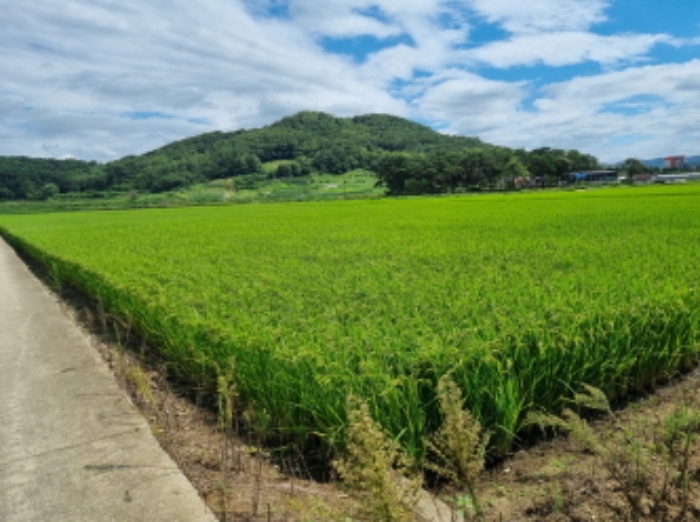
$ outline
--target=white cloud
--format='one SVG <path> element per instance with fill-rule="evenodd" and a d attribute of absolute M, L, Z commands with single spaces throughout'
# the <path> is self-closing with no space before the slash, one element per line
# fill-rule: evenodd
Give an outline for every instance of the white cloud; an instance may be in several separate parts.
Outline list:
<path fill-rule="evenodd" d="M 544 88 L 545 99 L 549 111 L 563 104 L 570 104 L 578 100 L 585 99 L 590 112 L 596 112 L 601 106 L 639 96 L 652 96 L 665 100 L 675 106 L 700 107 L 700 98 L 697 93 L 700 88 L 700 60 L 693 60 L 683 64 L 671 64 L 637 67 L 590 77 L 577 78 L 570 81 L 550 85 Z"/>
<path fill-rule="evenodd" d="M 488 80 L 474 74 L 458 70 L 450 70 L 423 82 L 424 94 L 416 99 L 415 104 L 417 111 L 435 121 L 450 122 L 458 121 L 464 127 L 468 128 L 471 135 L 481 135 L 510 125 L 513 119 L 517 117 L 522 100 L 527 94 L 524 84 L 517 84 L 506 82 Z"/>
<path fill-rule="evenodd" d="M 455 9 L 451 2 L 435 2 L 427 1 L 411 3 L 404 3 L 393 0 L 383 0 L 382 10 L 397 23 L 411 40 L 411 44 L 401 43 L 371 53 L 361 67 L 362 74 L 365 79 L 385 88 L 389 88 L 395 80 L 413 80 L 416 73 L 431 74 L 439 72 L 460 60 L 460 53 L 455 47 L 463 43 L 468 39 L 470 27 L 461 11 Z"/>
<path fill-rule="evenodd" d="M 210 130 L 258 126 L 302 109 L 323 110 L 341 115 L 382 111 L 404 113 L 403 104 L 365 80 L 348 59 L 326 54 L 303 29 L 284 21 L 254 18 L 239 2 L 173 0 L 165 10 L 162 2 L 116 2 L 91 3 L 76 1 L 60 4 L 47 0 L 7 4 L 0 20 L 0 44 L 3 74 L 0 78 L 0 99 L 32 111 L 3 113 L 1 128 L 13 119 L 24 122 L 21 128 L 12 126 L 12 140 L 0 143 L 0 154 L 29 153 L 50 149 L 57 156 L 95 150 L 83 157 L 107 159 L 154 148 L 178 138 Z M 162 125 L 152 121 L 126 122 L 123 113 L 142 111 L 157 112 L 174 116 Z M 107 147 L 104 142 L 101 132 L 113 137 Z M 90 139 L 88 124 L 92 126 L 94 139 Z M 35 140 L 42 140 L 46 145 L 36 146 Z"/>
<path fill-rule="evenodd" d="M 695 153 L 700 137 L 697 121 L 700 117 L 700 59 L 681 64 L 651 65 L 574 79 L 546 86 L 538 92 L 530 90 L 523 84 L 518 92 L 505 85 L 456 78 L 430 87 L 416 103 L 420 109 L 437 120 L 449 123 L 448 132 L 480 135 L 485 141 L 515 147 L 534 148 L 540 146 L 572 148 L 594 153 L 606 161 L 615 161 L 630 156 L 646 158 L 675 153 Z M 522 109 L 522 102 L 529 96 L 535 97 L 532 110 Z"/>
<path fill-rule="evenodd" d="M 624 145 L 628 151 L 695 148 L 700 84 L 697 62 L 648 66 L 658 45 L 683 46 L 697 45 L 697 39 L 682 40 L 667 34 L 596 34 L 590 29 L 606 19 L 607 0 L 411 0 L 214 0 L 186 1 L 89 0 L 12 2 L 1 0 L 0 29 L 0 154 L 66 155 L 103 160 L 140 153 L 177 139 L 207 131 L 257 127 L 300 110 L 322 110 L 342 116 L 381 111 L 439 123 L 450 132 L 478 135 L 486 141 L 530 148 L 547 145 L 576 148 L 611 158 Z M 564 67 L 588 62 L 601 65 L 603 73 L 537 88 L 534 81 L 506 80 L 527 74 L 541 82 L 548 77 L 546 67 Z M 468 40 L 476 23 L 496 24 L 512 34 L 479 46 Z M 327 52 L 323 46 L 331 38 L 337 44 L 361 42 L 365 59 Z M 649 135 L 655 138 L 638 149 L 636 144 Z M 164 117 L 138 118 L 139 112 Z M 492 73 L 499 81 L 484 78 Z"/>
<path fill-rule="evenodd" d="M 454 45 L 465 42 L 469 33 L 469 26 L 462 11 L 454 6 L 454 2 L 447 0 L 417 0 L 410 2 L 399 0 L 331 0 L 321 3 L 310 0 L 289 0 L 289 15 L 292 21 L 316 37 L 339 38 L 349 39 L 358 36 L 370 36 L 381 40 L 391 37 L 395 39 L 383 42 L 386 46 L 370 52 L 359 70 L 364 80 L 385 88 L 396 79 L 411 79 L 417 70 L 433 72 L 440 69 L 455 59 Z"/>
<path fill-rule="evenodd" d="M 513 33 L 527 33 L 547 31 L 575 31 L 588 29 L 595 24 L 606 20 L 605 11 L 608 6 L 609 2 L 605 0 L 530 0 L 524 1 L 502 0 L 463 0 L 465 4 L 473 9 L 490 23 L 498 23 L 506 30 Z"/>
<path fill-rule="evenodd" d="M 332 37 L 372 36 L 379 38 L 393 37 L 402 32 L 401 28 L 394 24 L 385 22 L 375 17 L 363 13 L 363 11 L 376 6 L 376 2 L 364 0 L 328 0 L 321 2 L 310 0 L 289 0 L 289 14 L 295 21 L 311 33 Z"/>
<path fill-rule="evenodd" d="M 643 59 L 654 46 L 661 43 L 674 44 L 674 39 L 667 35 L 632 34 L 607 36 L 581 31 L 577 32 L 560 32 L 517 35 L 508 40 L 490 43 L 465 53 L 467 58 L 493 67 L 504 68 L 515 66 L 532 66 L 540 64 L 556 67 L 578 64 L 588 61 L 595 62 L 607 66 L 623 62 Z"/>
<path fill-rule="evenodd" d="M 357 36 L 371 36 L 380 39 L 402 35 L 409 36 L 417 45 L 439 33 L 451 32 L 437 23 L 441 15 L 450 15 L 459 27 L 453 27 L 453 36 L 459 39 L 464 39 L 465 35 L 460 13 L 450 0 L 415 0 L 408 2 L 401 0 L 327 0 L 320 2 L 313 0 L 288 0 L 288 8 L 289 16 L 294 23 L 309 33 L 314 35 L 335 38 L 351 38 Z"/>

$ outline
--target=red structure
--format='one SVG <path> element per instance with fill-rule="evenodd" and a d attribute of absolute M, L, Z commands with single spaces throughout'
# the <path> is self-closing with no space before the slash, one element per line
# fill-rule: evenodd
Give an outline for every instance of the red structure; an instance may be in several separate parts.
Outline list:
<path fill-rule="evenodd" d="M 680 168 L 685 167 L 685 156 L 670 156 L 665 158 L 664 157 L 665 167 L 668 168 Z"/>

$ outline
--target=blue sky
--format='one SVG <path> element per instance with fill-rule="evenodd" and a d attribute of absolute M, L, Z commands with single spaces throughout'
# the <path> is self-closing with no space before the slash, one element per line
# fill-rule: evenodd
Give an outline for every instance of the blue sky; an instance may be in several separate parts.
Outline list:
<path fill-rule="evenodd" d="M 700 0 L 322 0 L 65 0 L 0 1 L 0 154 L 109 160 L 142 153 L 175 140 L 213 130 L 261 127 L 300 110 L 318 110 L 341 116 L 384 112 L 410 118 L 446 133 L 476 136 L 489 143 L 529 149 L 544 146 L 581 150 L 608 161 L 679 154 L 700 155 Z"/>

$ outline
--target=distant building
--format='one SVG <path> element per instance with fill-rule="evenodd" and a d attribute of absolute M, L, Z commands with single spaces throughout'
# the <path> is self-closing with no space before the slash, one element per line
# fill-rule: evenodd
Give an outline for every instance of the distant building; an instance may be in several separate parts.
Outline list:
<path fill-rule="evenodd" d="M 680 168 L 686 168 L 685 156 L 670 156 L 664 158 L 664 164 L 665 168 L 673 168 L 671 169 Z"/>
<path fill-rule="evenodd" d="M 517 177 L 513 179 L 513 183 L 516 189 L 536 188 L 537 184 L 536 179 L 530 176 L 525 177 Z"/>
<path fill-rule="evenodd" d="M 690 181 L 700 181 L 700 173 L 686 172 L 687 173 L 668 174 L 664 174 L 655 176 L 655 183 L 684 183 Z"/>
<path fill-rule="evenodd" d="M 632 176 L 632 182 L 635 184 L 650 184 L 656 181 L 657 176 L 650 174 L 640 174 Z"/>
<path fill-rule="evenodd" d="M 619 183 L 619 177 L 617 172 L 612 170 L 596 170 L 594 171 L 584 171 L 572 173 L 572 176 L 575 183 Z"/>

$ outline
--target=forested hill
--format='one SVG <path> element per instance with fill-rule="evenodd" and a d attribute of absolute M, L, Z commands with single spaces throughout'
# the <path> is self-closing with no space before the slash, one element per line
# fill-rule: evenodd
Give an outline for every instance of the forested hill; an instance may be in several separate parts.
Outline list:
<path fill-rule="evenodd" d="M 402 118 L 388 115 L 368 115 L 349 118 L 337 118 L 324 113 L 301 112 L 260 129 L 244 130 L 228 133 L 214 132 L 179 141 L 147 154 L 145 156 L 166 156 L 176 159 L 181 157 L 215 151 L 230 150 L 256 154 L 262 162 L 278 160 L 304 159 L 318 163 L 327 163 L 318 156 L 330 156 L 329 151 L 333 151 L 336 157 L 360 155 L 364 152 L 383 151 L 429 152 L 438 150 L 451 151 L 483 145 L 478 138 L 443 135 L 427 127 Z"/>
<path fill-rule="evenodd" d="M 277 177 L 300 176 L 315 172 L 339 174 L 358 168 L 376 170 L 381 160 L 387 153 L 400 151 L 418 153 L 445 150 L 452 151 L 484 145 L 476 138 L 447 136 L 408 120 L 388 115 L 370 115 L 351 118 L 337 118 L 324 113 L 302 112 L 263 128 L 230 132 L 214 132 L 179 141 L 138 157 L 128 157 L 107 165 L 110 183 L 134 185 L 138 188 L 165 190 L 204 179 L 226 178 L 258 174 L 262 172 L 262 163 L 279 162 L 274 171 L 264 169 L 268 176 Z"/>
<path fill-rule="evenodd" d="M 49 197 L 55 193 L 114 190 L 141 190 L 160 192 L 207 180 L 234 177 L 273 177 L 300 176 L 315 172 L 338 174 L 360 168 L 376 171 L 383 157 L 396 152 L 419 153 L 449 152 L 487 146 L 476 138 L 443 135 L 427 127 L 402 118 L 388 115 L 367 115 L 341 119 L 324 113 L 302 112 L 263 128 L 230 132 L 212 132 L 175 142 L 140 156 L 130 156 L 105 164 L 75 160 L 35 159 L 20 157 L 0 157 L 0 199 L 39 199 Z"/>

